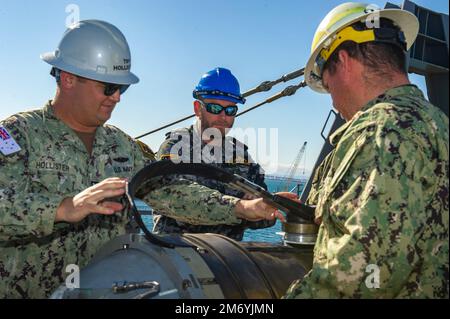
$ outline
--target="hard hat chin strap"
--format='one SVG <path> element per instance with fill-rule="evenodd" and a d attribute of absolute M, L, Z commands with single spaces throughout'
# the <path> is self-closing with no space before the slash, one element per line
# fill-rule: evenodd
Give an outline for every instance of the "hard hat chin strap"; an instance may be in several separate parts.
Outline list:
<path fill-rule="evenodd" d="M 55 77 L 57 83 L 60 83 L 60 78 L 61 70 L 58 69 L 54 67 L 53 66 L 50 72 L 50 75 L 54 77 Z"/>

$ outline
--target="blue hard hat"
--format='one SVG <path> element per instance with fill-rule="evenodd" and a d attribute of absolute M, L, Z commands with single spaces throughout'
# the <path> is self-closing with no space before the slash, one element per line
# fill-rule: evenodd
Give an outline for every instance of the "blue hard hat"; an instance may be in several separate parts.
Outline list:
<path fill-rule="evenodd" d="M 193 92 L 193 97 L 197 99 L 217 99 L 230 101 L 234 103 L 245 103 L 245 98 L 243 98 L 240 92 L 240 88 L 239 83 L 235 76 L 226 68 L 218 67 L 204 74 Z"/>

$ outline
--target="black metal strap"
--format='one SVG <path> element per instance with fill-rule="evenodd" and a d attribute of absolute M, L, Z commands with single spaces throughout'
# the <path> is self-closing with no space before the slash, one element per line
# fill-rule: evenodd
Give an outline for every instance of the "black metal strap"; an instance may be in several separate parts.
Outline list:
<path fill-rule="evenodd" d="M 231 187 L 245 192 L 249 192 L 264 199 L 269 204 L 286 212 L 297 216 L 309 221 L 313 220 L 314 216 L 314 207 L 308 206 L 283 197 L 272 194 L 263 188 L 240 176 L 231 173 L 216 166 L 200 163 L 180 163 L 176 164 L 169 160 L 165 160 L 152 163 L 142 169 L 135 175 L 127 186 L 127 190 L 126 194 L 134 217 L 138 225 L 144 233 L 146 238 L 153 243 L 164 247 L 173 248 L 176 246 L 192 246 L 185 242 L 178 236 L 159 236 L 150 232 L 144 224 L 134 201 L 135 197 L 141 198 L 147 194 L 140 193 L 140 189 L 142 185 L 148 186 L 154 184 L 150 189 L 155 189 L 159 186 L 160 180 L 154 178 L 156 177 L 175 174 L 199 176 L 216 180 L 227 184 Z"/>

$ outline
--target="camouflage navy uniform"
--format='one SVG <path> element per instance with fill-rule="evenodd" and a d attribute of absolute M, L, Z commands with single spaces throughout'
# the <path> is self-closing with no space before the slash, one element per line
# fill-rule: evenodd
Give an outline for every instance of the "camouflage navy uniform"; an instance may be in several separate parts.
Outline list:
<path fill-rule="evenodd" d="M 64 198 L 73 196 L 87 188 L 109 177 L 130 177 L 145 165 L 146 160 L 138 145 L 127 135 L 114 126 L 106 125 L 97 128 L 92 154 L 88 154 L 84 145 L 75 133 L 55 116 L 50 101 L 43 109 L 16 114 L 0 123 L 2 138 L 9 134 L 21 147 L 20 151 L 6 155 L 0 154 L 0 298 L 45 298 L 69 275 L 64 271 L 69 264 L 75 264 L 84 267 L 102 245 L 118 235 L 125 233 L 129 218 L 128 214 L 118 213 L 110 216 L 93 214 L 76 224 L 54 222 L 57 208 Z M 201 187 L 187 189 L 172 187 L 169 192 L 163 188 L 152 193 L 148 203 L 164 213 L 190 222 L 233 223 L 241 222 L 232 213 L 237 198 L 221 198 L 219 192 Z M 208 207 L 201 205 L 204 200 L 216 208 L 213 215 Z M 196 207 L 196 215 L 192 216 L 193 207 Z"/>
<path fill-rule="evenodd" d="M 449 191 L 448 134 L 448 118 L 438 109 L 426 101 L 421 91 L 415 85 L 406 85 L 391 89 L 367 104 L 347 123 L 330 137 L 334 149 L 323 163 L 315 179 L 314 188 L 308 200 L 310 204 L 317 204 L 316 216 L 322 219 L 315 248 L 313 268 L 302 281 L 293 282 L 285 298 L 448 298 L 448 285 L 449 261 L 448 257 L 449 225 L 448 197 Z M 379 272 L 379 280 L 377 284 L 377 268 Z"/>
<path fill-rule="evenodd" d="M 221 159 L 211 163 L 214 158 L 214 148 L 210 148 L 210 155 L 205 152 L 205 143 L 200 139 L 199 128 L 199 121 L 195 126 L 179 129 L 166 134 L 166 139 L 159 148 L 157 159 L 179 159 L 180 162 L 205 162 L 239 175 L 267 189 L 264 179 L 264 174 L 259 164 L 254 163 L 247 151 L 247 146 L 231 137 L 226 137 L 226 141 L 220 144 L 221 154 Z M 271 221 L 263 221 L 253 222 L 242 220 L 241 224 L 235 225 L 226 224 L 218 225 L 194 225 L 172 218 L 154 213 L 154 226 L 153 231 L 157 233 L 218 233 L 239 241 L 243 238 L 244 232 L 246 228 L 256 229 L 270 227 L 275 224 L 275 220 Z M 217 181 L 195 176 L 180 175 L 172 177 L 177 180 L 175 183 L 179 185 L 181 181 L 192 184 L 197 183 L 217 190 L 226 195 L 241 198 L 245 195 L 243 192 L 232 189 L 223 183 Z M 178 142 L 188 144 L 174 150 L 174 147 Z M 225 147 L 229 143 L 230 156 L 227 159 Z M 210 159 L 205 161 L 205 156 L 212 155 Z M 202 157 L 195 158 L 195 154 L 202 155 Z M 189 154 L 183 154 L 184 149 Z M 197 149 L 195 145 L 199 146 Z"/>

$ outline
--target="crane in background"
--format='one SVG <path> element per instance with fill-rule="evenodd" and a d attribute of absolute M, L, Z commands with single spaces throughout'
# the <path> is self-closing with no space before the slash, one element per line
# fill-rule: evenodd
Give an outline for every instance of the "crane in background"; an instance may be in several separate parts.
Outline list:
<path fill-rule="evenodd" d="M 302 158 L 305 152 L 307 141 L 305 141 L 303 145 L 300 149 L 297 155 L 286 176 L 286 180 L 283 189 L 286 191 L 291 191 L 288 189 L 294 177 L 299 165 Z"/>

